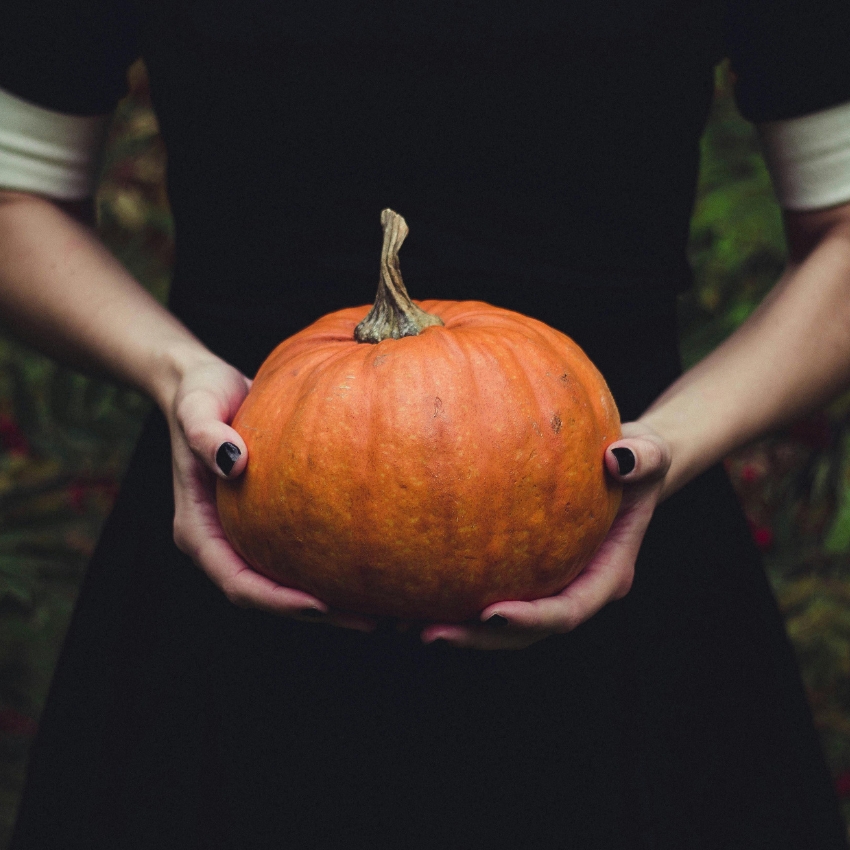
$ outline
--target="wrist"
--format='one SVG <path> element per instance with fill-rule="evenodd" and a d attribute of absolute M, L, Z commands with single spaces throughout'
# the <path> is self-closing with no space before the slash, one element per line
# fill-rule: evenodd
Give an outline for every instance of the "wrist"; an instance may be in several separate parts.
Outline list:
<path fill-rule="evenodd" d="M 659 501 L 664 500 L 719 460 L 723 455 L 722 447 L 715 445 L 707 434 L 703 433 L 687 417 L 675 415 L 662 409 L 650 409 L 637 421 L 643 426 L 649 428 L 664 440 L 669 448 L 671 461 L 661 491 Z"/>
<path fill-rule="evenodd" d="M 173 418 L 175 407 L 181 388 L 189 374 L 210 366 L 221 367 L 223 362 L 193 337 L 172 340 L 158 348 L 151 368 L 145 377 L 143 389 L 154 401 L 169 421 Z"/>

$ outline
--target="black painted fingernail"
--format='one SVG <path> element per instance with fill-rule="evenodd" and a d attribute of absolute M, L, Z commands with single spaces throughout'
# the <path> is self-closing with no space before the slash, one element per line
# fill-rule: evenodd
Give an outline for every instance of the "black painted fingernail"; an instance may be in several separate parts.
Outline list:
<path fill-rule="evenodd" d="M 622 477 L 633 471 L 636 465 L 636 459 L 634 453 L 630 449 L 623 447 L 618 447 L 611 450 L 617 460 L 619 473 Z"/>
<path fill-rule="evenodd" d="M 236 462 L 241 456 L 241 452 L 237 446 L 230 442 L 224 442 L 219 448 L 216 454 L 216 463 L 225 475 L 229 475 L 233 468 Z"/>
<path fill-rule="evenodd" d="M 305 617 L 314 618 L 318 618 L 323 616 L 323 612 L 317 608 L 313 607 L 308 607 L 300 611 L 300 614 Z"/>
<path fill-rule="evenodd" d="M 509 623 L 508 619 L 498 614 L 493 614 L 486 622 L 488 626 L 499 628 L 505 627 Z"/>

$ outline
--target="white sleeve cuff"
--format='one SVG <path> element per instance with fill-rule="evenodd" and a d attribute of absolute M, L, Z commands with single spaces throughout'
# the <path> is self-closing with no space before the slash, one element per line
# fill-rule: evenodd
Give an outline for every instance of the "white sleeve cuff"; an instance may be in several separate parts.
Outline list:
<path fill-rule="evenodd" d="M 59 200 L 81 200 L 93 195 L 110 115 L 76 116 L 49 110 L 19 98 L 0 88 L 0 188 L 33 192 Z"/>
<path fill-rule="evenodd" d="M 800 211 L 829 207 L 850 201 L 850 102 L 811 114 L 787 120 L 765 122 L 757 125 L 766 162 L 772 177 L 777 198 L 782 207 L 789 210 Z"/>

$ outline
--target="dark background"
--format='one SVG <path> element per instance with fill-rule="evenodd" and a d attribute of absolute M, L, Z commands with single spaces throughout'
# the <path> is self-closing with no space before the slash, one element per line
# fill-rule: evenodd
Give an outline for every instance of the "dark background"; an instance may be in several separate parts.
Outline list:
<path fill-rule="evenodd" d="M 29 746 L 81 576 L 113 498 L 149 402 L 129 390 L 66 370 L 6 336 L 0 336 L 0 846 L 6 846 L 24 773 Z M 736 453 L 725 462 L 748 517 L 801 663 L 813 710 L 848 823 L 850 819 L 850 398 L 848 394 L 815 414 Z M 784 246 L 780 218 L 752 128 L 737 115 L 725 66 L 718 69 L 715 106 L 705 137 L 700 189 L 692 226 L 691 257 L 698 283 L 681 301 L 681 338 L 685 361 L 694 363 L 745 319 L 784 268 Z M 99 230 L 115 253 L 159 299 L 166 297 L 172 248 L 172 229 L 164 190 L 165 156 L 148 100 L 144 68 L 139 64 L 131 70 L 132 95 L 123 102 L 113 124 L 98 199 Z"/>

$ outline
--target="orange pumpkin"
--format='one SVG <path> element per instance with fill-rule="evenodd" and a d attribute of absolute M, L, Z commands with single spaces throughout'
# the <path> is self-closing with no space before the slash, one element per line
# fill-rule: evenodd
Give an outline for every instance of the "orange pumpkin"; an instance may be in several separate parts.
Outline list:
<path fill-rule="evenodd" d="M 409 300 L 399 273 L 397 251 L 407 231 L 404 220 L 387 209 L 381 217 L 386 231 L 377 305 L 333 312 L 280 344 L 265 361 L 233 423 L 248 447 L 248 465 L 242 477 L 218 483 L 218 507 L 223 527 L 236 551 L 260 572 L 287 586 L 304 589 L 338 609 L 417 620 L 464 621 L 497 600 L 538 598 L 557 593 L 580 572 L 605 537 L 619 506 L 621 491 L 605 474 L 603 455 L 608 444 L 620 436 L 619 415 L 606 383 L 580 348 L 565 335 L 536 320 L 479 302 L 425 301 L 418 306 Z"/>

